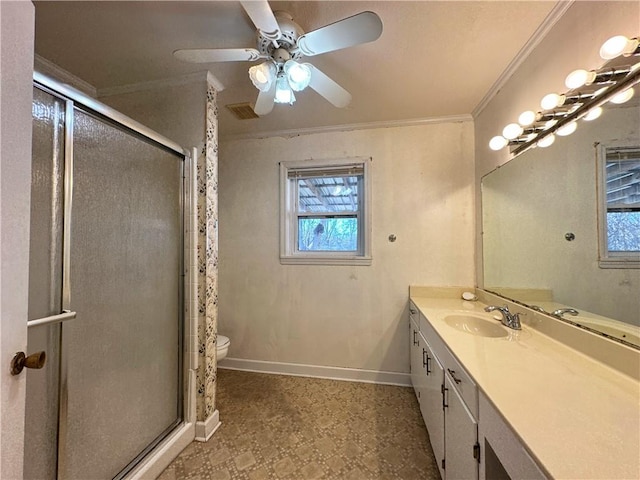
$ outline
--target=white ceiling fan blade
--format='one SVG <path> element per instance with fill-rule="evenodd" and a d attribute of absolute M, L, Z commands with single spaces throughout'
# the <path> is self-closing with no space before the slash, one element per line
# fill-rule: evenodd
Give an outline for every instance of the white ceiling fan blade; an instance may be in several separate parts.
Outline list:
<path fill-rule="evenodd" d="M 307 63 L 306 65 L 311 69 L 311 79 L 308 87 L 310 87 L 336 107 L 341 108 L 346 107 L 350 103 L 352 98 L 350 93 L 321 71 L 312 65 Z"/>
<path fill-rule="evenodd" d="M 383 27 L 382 22 L 379 16 L 373 12 L 366 11 L 336 22 L 300 36 L 297 42 L 297 46 L 305 56 L 313 56 L 373 41 L 380 37 Z"/>
<path fill-rule="evenodd" d="M 255 61 L 261 58 L 267 58 L 257 50 L 250 48 L 232 48 L 228 49 L 181 49 L 173 52 L 174 56 L 180 60 L 188 62 L 197 63 L 226 62 L 231 61 Z"/>
<path fill-rule="evenodd" d="M 270 40 L 275 41 L 281 38 L 281 31 L 271 8 L 266 0 L 249 0 L 240 2 L 246 12 L 262 36 Z"/>
<path fill-rule="evenodd" d="M 276 83 L 274 80 L 269 90 L 265 91 L 260 91 L 258 96 L 254 107 L 254 111 L 257 115 L 261 116 L 266 115 L 271 112 L 274 106 L 275 95 L 276 91 Z"/>

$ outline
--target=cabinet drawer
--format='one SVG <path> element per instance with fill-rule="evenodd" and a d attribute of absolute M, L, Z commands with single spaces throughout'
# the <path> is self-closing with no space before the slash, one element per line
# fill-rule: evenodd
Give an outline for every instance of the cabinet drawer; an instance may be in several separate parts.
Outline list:
<path fill-rule="evenodd" d="M 419 330 L 420 326 L 420 319 L 419 321 L 420 316 L 418 308 L 417 308 L 413 302 L 409 301 L 409 316 L 411 321 L 416 325 L 416 329 Z"/>
<path fill-rule="evenodd" d="M 476 419 L 478 418 L 478 398 L 477 387 L 467 372 L 462 367 L 455 357 L 451 353 L 425 317 L 421 315 L 420 322 L 420 330 L 436 356 L 437 356 L 444 368 L 445 374 L 449 376 L 463 399 L 467 407 Z"/>
<path fill-rule="evenodd" d="M 449 350 L 445 350 L 443 357 L 440 358 L 445 368 L 445 375 L 450 376 L 456 388 L 460 394 L 469 410 L 476 420 L 478 417 L 478 394 L 476 385 L 466 371 L 462 367 Z"/>

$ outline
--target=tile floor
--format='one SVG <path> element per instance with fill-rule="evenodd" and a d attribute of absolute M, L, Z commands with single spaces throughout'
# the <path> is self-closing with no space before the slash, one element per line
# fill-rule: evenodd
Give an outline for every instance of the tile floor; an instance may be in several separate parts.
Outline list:
<path fill-rule="evenodd" d="M 440 479 L 439 474 L 414 392 L 411 388 L 224 370 L 218 370 L 218 407 L 222 424 L 209 441 L 192 443 L 164 471 L 159 480 L 291 479 L 296 480 L 335 479 Z"/>

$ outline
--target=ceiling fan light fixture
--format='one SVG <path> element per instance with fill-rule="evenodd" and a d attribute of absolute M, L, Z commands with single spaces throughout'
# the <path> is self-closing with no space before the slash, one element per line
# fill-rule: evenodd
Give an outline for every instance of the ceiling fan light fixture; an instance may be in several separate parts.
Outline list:
<path fill-rule="evenodd" d="M 276 78 L 276 67 L 270 60 L 259 65 L 255 65 L 249 68 L 249 76 L 254 86 L 260 91 L 265 92 L 269 90 L 273 82 Z"/>
<path fill-rule="evenodd" d="M 276 81 L 276 86 L 275 97 L 274 99 L 275 103 L 287 104 L 291 105 L 296 101 L 293 91 L 290 86 L 286 76 L 283 74 L 279 74 Z"/>
<path fill-rule="evenodd" d="M 309 85 L 311 78 L 311 68 L 306 64 L 301 64 L 293 60 L 288 60 L 283 67 L 286 77 L 292 90 L 297 91 L 302 91 Z"/>

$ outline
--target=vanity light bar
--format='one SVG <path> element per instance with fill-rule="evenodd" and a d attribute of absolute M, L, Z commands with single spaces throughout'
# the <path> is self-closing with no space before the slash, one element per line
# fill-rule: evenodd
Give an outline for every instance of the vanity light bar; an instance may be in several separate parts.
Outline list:
<path fill-rule="evenodd" d="M 520 115 L 518 122 L 507 125 L 501 135 L 493 137 L 489 143 L 490 148 L 496 151 L 508 146 L 514 156 L 537 146 L 544 147 L 552 144 L 556 134 L 563 136 L 570 135 L 576 128 L 578 119 L 592 120 L 598 117 L 595 113 L 600 111 L 606 102 L 623 103 L 631 98 L 634 93 L 633 87 L 640 82 L 640 58 L 634 66 L 605 67 L 598 70 L 577 70 L 569 74 L 565 83 L 570 90 L 562 94 L 553 93 L 545 96 L 541 103 L 542 112 L 527 111 Z M 607 40 L 600 51 L 605 51 L 607 56 L 601 54 L 603 59 L 610 60 L 623 55 L 627 57 L 640 56 L 639 38 L 628 39 L 622 35 Z M 630 64 L 635 63 L 630 58 Z"/>

